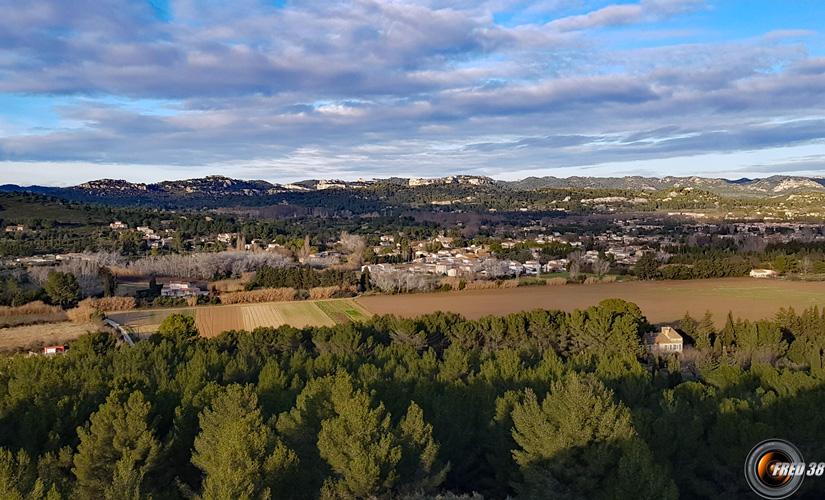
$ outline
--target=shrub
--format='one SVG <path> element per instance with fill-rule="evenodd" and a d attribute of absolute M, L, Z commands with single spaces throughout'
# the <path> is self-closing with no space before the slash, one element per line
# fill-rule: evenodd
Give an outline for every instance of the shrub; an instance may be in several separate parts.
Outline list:
<path fill-rule="evenodd" d="M 220 296 L 221 303 L 226 304 L 256 303 L 278 301 L 290 301 L 295 300 L 297 291 L 293 288 L 271 288 L 266 289 L 227 293 Z"/>
<path fill-rule="evenodd" d="M 439 287 L 445 287 L 449 290 L 461 290 L 461 284 L 462 280 L 457 277 L 444 277 L 439 280 Z"/>
<path fill-rule="evenodd" d="M 464 285 L 464 289 L 471 290 L 493 289 L 502 288 L 514 288 L 519 286 L 519 280 L 511 279 L 509 280 L 477 280 L 468 282 Z"/>
<path fill-rule="evenodd" d="M 474 290 L 491 289 L 498 288 L 498 284 L 494 281 L 486 280 L 477 280 L 471 281 L 466 283 L 465 288 L 467 290 Z"/>
<path fill-rule="evenodd" d="M 322 299 L 327 299 L 332 298 L 335 294 L 341 290 L 341 287 L 337 286 L 317 287 L 309 289 L 309 298 L 313 300 Z"/>
<path fill-rule="evenodd" d="M 25 315 L 52 314 L 60 312 L 61 308 L 58 306 L 47 305 L 41 301 L 35 301 L 16 307 L 12 307 L 4 306 L 0 307 L 0 317 L 9 317 Z"/>
<path fill-rule="evenodd" d="M 88 304 L 86 300 L 79 302 L 77 307 L 67 310 L 66 313 L 70 321 L 74 323 L 81 324 L 90 322 L 94 318 L 100 316 L 100 311 Z"/>
<path fill-rule="evenodd" d="M 543 286 L 547 284 L 546 280 L 539 278 L 523 278 L 518 281 L 518 286 L 522 287 L 525 286 Z"/>
<path fill-rule="evenodd" d="M 81 302 L 91 301 L 94 304 L 95 308 L 101 311 L 122 311 L 134 309 L 136 306 L 136 299 L 133 297 L 114 297 L 107 297 L 92 299 L 87 299 Z"/>
<path fill-rule="evenodd" d="M 48 305 L 40 301 L 35 301 L 16 307 L 10 307 L 4 306 L 0 307 L 0 327 L 15 326 L 40 323 L 62 321 L 66 319 L 66 315 L 59 306 Z"/>
<path fill-rule="evenodd" d="M 552 286 L 566 285 L 568 282 L 567 278 L 561 277 L 556 277 L 546 280 L 546 284 Z"/>
<path fill-rule="evenodd" d="M 122 311 L 134 309 L 136 306 L 136 301 L 134 297 L 106 297 L 102 298 L 87 298 L 78 303 L 77 307 L 66 311 L 70 320 L 76 323 L 85 323 L 97 318 L 101 318 L 106 311 Z"/>

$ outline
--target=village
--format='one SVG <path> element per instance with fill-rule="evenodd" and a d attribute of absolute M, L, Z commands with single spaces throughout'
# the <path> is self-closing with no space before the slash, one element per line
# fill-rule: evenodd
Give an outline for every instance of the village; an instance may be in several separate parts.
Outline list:
<path fill-rule="evenodd" d="M 786 244 L 794 241 L 811 242 L 825 241 L 820 225 L 784 222 L 694 222 L 673 227 L 650 218 L 628 218 L 615 219 L 607 230 L 591 234 L 584 225 L 580 231 L 561 233 L 539 222 L 512 229 L 504 235 L 468 240 L 442 234 L 426 240 L 402 241 L 402 234 L 383 234 L 360 237 L 372 257 L 359 261 L 361 269 L 372 273 L 391 272 L 476 279 L 500 279 L 564 273 L 573 277 L 584 269 L 597 270 L 599 274 L 628 272 L 646 253 L 653 254 L 658 262 L 665 263 L 682 247 L 706 245 L 713 240 L 728 241 L 746 251 L 762 251 L 769 244 Z M 176 253 L 182 243 L 206 253 L 224 250 L 253 253 L 273 253 L 283 256 L 286 262 L 318 269 L 333 268 L 351 261 L 350 252 L 342 248 L 341 241 L 327 241 L 318 248 L 307 245 L 304 251 L 296 252 L 277 242 L 258 239 L 246 241 L 240 233 L 221 233 L 197 235 L 186 241 L 176 241 L 176 232 L 166 227 L 130 226 L 119 220 L 114 220 L 107 226 L 111 232 L 136 234 L 150 254 Z M 89 260 L 89 254 L 76 252 L 7 258 L 0 262 L 5 269 L 39 266 L 56 266 L 67 262 Z M 775 277 L 778 272 L 767 269 L 754 269 L 752 277 Z M 6 233 L 21 233 L 29 230 L 23 224 L 5 226 Z M 198 295 L 184 288 L 184 292 L 168 291 L 169 296 Z"/>

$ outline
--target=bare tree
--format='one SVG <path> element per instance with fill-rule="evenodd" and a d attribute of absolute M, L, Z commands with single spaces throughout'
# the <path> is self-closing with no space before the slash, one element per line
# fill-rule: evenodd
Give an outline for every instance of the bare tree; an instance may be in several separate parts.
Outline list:
<path fill-rule="evenodd" d="M 568 255 L 568 274 L 572 279 L 576 279 L 579 275 L 581 270 L 581 266 L 583 255 L 581 251 L 577 250 L 572 252 Z"/>
<path fill-rule="evenodd" d="M 433 276 L 419 273 L 413 273 L 400 270 L 381 270 L 377 269 L 370 272 L 370 279 L 373 286 L 386 293 L 397 293 L 427 291 L 432 290 L 435 284 L 435 279 Z"/>
<path fill-rule="evenodd" d="M 351 234 L 345 231 L 341 233 L 340 241 L 343 251 L 349 254 L 347 261 L 349 267 L 356 269 L 360 267 L 363 259 L 363 254 L 366 248 L 366 242 L 362 236 Z"/>
<path fill-rule="evenodd" d="M 125 270 L 129 273 L 148 276 L 150 275 L 176 277 L 194 279 L 213 279 L 217 277 L 238 277 L 245 272 L 256 271 L 264 266 L 275 267 L 283 267 L 291 264 L 291 260 L 277 253 L 264 252 L 258 253 L 231 251 L 223 252 L 180 255 L 176 254 L 143 258 L 132 262 L 125 266 Z"/>
<path fill-rule="evenodd" d="M 760 253 L 764 251 L 767 245 L 766 241 L 761 236 L 753 235 L 750 235 L 743 237 L 739 244 L 740 250 L 747 252 L 751 252 Z"/>
<path fill-rule="evenodd" d="M 496 279 L 508 276 L 510 275 L 510 270 L 507 263 L 498 259 L 492 258 L 488 258 L 480 263 L 480 270 L 485 272 L 486 277 L 490 279 Z"/>
<path fill-rule="evenodd" d="M 576 260 L 568 262 L 568 274 L 570 278 L 575 280 L 580 274 L 580 262 Z"/>
<path fill-rule="evenodd" d="M 81 295 L 86 297 L 103 293 L 102 283 L 100 279 L 100 268 L 116 265 L 124 260 L 115 253 L 98 252 L 81 254 L 76 257 L 65 261 L 55 267 L 33 267 L 28 269 L 28 274 L 33 282 L 43 287 L 50 271 L 56 271 L 73 274 L 77 279 Z"/>
<path fill-rule="evenodd" d="M 809 255 L 805 255 L 802 259 L 800 265 L 802 273 L 805 277 L 809 274 L 813 266 L 813 261 Z"/>
<path fill-rule="evenodd" d="M 598 258 L 592 263 L 592 268 L 594 273 L 600 278 L 609 272 L 610 268 L 610 261 L 606 259 Z"/>
<path fill-rule="evenodd" d="M 297 256 L 300 262 L 304 262 L 308 258 L 311 253 L 310 239 L 309 235 L 306 235 L 302 247 L 298 250 Z"/>

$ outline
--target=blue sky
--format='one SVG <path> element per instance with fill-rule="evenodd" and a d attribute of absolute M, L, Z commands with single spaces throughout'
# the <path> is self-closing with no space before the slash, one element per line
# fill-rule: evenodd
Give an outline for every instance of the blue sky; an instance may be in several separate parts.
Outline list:
<path fill-rule="evenodd" d="M 408 2 L 377 0 L 292 2 L 279 0 L 200 1 L 196 0 L 42 0 L 34 3 L 0 0 L 0 179 L 1 183 L 68 185 L 102 177 L 149 181 L 216 174 L 281 182 L 312 178 L 365 178 L 391 176 L 434 176 L 463 173 L 510 179 L 534 175 L 700 175 L 734 178 L 792 174 L 825 176 L 825 12 L 822 1 L 712 0 L 591 1 L 587 0 L 423 0 Z"/>

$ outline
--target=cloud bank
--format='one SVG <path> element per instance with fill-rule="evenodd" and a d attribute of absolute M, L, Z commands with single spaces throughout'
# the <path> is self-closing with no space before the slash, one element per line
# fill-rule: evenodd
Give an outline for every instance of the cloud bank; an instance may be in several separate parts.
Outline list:
<path fill-rule="evenodd" d="M 505 176 L 517 171 L 540 174 L 558 169 L 674 158 L 825 145 L 825 60 L 811 48 L 821 42 L 818 32 L 780 24 L 759 35 L 689 36 L 693 16 L 713 19 L 715 6 L 698 0 L 644 0 L 634 3 L 560 2 L 466 2 L 373 0 L 298 2 L 242 0 L 232 2 L 96 0 L 21 2 L 0 1 L 0 106 L 4 96 L 18 104 L 0 112 L 0 178 L 25 183 L 26 164 L 37 171 L 37 178 L 62 184 L 121 165 L 110 176 L 140 179 L 168 172 L 171 177 L 217 173 L 279 180 L 309 177 L 366 177 L 388 175 L 438 175 L 461 172 Z M 790 157 L 776 164 L 779 172 L 791 165 L 820 166 L 822 161 L 795 161 Z M 769 167 L 758 162 L 751 171 L 760 173 Z"/>

